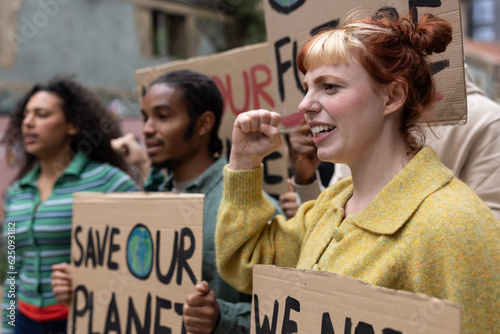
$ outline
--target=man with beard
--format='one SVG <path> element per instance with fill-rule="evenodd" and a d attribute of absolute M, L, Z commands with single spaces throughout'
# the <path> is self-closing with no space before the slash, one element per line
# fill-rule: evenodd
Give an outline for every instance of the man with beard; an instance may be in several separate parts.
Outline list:
<path fill-rule="evenodd" d="M 151 84 L 142 101 L 141 110 L 144 122 L 143 127 L 147 156 L 131 134 L 115 140 L 112 144 L 115 149 L 121 151 L 130 163 L 137 167 L 143 177 L 149 175 L 144 185 L 145 191 L 168 191 L 180 193 L 205 193 L 203 252 L 202 282 L 196 286 L 197 293 L 188 296 L 184 308 L 184 322 L 188 333 L 249 333 L 251 308 L 251 296 L 236 291 L 221 279 L 217 270 L 214 239 L 218 208 L 222 197 L 223 183 L 223 167 L 227 164 L 227 160 L 222 154 L 222 143 L 218 136 L 218 131 L 222 117 L 223 103 L 222 97 L 214 81 L 205 75 L 187 70 L 179 70 L 162 75 Z M 159 171 L 166 168 L 169 176 L 165 179 Z M 280 212 L 278 202 L 274 201 L 276 212 Z"/>

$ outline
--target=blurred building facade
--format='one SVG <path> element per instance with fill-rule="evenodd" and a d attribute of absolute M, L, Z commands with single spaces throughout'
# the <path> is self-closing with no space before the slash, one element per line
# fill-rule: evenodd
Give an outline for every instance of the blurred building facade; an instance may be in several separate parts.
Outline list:
<path fill-rule="evenodd" d="M 76 80 L 94 89 L 113 108 L 128 115 L 138 112 L 134 91 L 135 83 L 134 73 L 135 69 L 190 57 L 211 54 L 218 51 L 219 46 L 215 45 L 213 35 L 221 35 L 217 23 L 224 20 L 224 14 L 217 11 L 204 0 L 194 0 L 190 2 L 148 0 L 0 0 L 0 113 L 9 113 L 18 97 L 35 82 L 45 81 L 55 75 L 74 75 Z"/>
<path fill-rule="evenodd" d="M 242 6 L 244 0 L 28 0 L 0 0 L 0 114 L 9 114 L 18 98 L 35 82 L 45 81 L 56 74 L 74 75 L 77 80 L 93 88 L 114 111 L 125 116 L 139 117 L 135 88 L 134 70 L 179 59 L 210 54 L 231 48 L 228 38 L 231 29 L 227 29 L 228 15 L 235 7 Z M 500 51 L 500 0 L 461 0 L 464 37 L 464 48 L 466 60 L 475 79 L 488 95 L 498 101 L 500 97 L 499 88 L 500 75 L 498 55 Z"/>

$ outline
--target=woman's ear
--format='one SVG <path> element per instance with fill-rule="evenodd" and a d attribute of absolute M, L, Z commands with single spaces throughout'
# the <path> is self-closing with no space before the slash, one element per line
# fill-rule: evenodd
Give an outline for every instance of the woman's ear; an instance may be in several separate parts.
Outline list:
<path fill-rule="evenodd" d="M 397 111 L 403 108 L 407 98 L 407 86 L 395 81 L 386 86 L 387 93 L 386 110 L 384 115 L 387 115 Z"/>
<path fill-rule="evenodd" d="M 197 135 L 202 136 L 206 134 L 210 134 L 214 125 L 215 121 L 215 116 L 212 111 L 205 111 L 202 115 L 198 117 L 197 124 Z"/>

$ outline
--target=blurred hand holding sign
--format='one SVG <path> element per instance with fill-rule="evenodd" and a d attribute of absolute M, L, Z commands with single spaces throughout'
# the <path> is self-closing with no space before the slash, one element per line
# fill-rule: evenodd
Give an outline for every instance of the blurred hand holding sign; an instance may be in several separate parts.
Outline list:
<path fill-rule="evenodd" d="M 460 334 L 461 311 L 458 305 L 423 295 L 372 286 L 360 280 L 326 272 L 286 268 L 264 265 L 255 265 L 253 269 L 253 298 L 250 334 L 288 333 L 317 334 L 351 333 L 360 334 L 416 334 L 420 333 L 433 334 Z"/>
<path fill-rule="evenodd" d="M 303 41 L 310 35 L 324 28 L 338 26 L 342 18 L 351 10 L 358 7 L 374 14 L 379 9 L 387 6 L 395 8 L 402 17 L 413 8 L 416 20 L 428 12 L 446 19 L 451 23 L 453 30 L 453 39 L 445 52 L 431 56 L 432 65 L 437 91 L 437 100 L 432 110 L 435 124 L 446 125 L 464 124 L 467 117 L 461 22 L 459 0 L 448 1 L 434 0 L 360 0 L 342 1 L 320 0 L 263 0 L 265 12 L 271 70 L 275 95 L 275 110 L 282 114 L 284 127 L 292 127 L 298 125 L 302 119 L 297 107 L 303 97 L 302 82 L 303 76 L 297 68 L 295 61 Z"/>
<path fill-rule="evenodd" d="M 203 212 L 204 194 L 137 193 L 113 194 L 75 193 L 71 253 L 73 285 L 73 301 L 68 319 L 67 333 L 186 333 L 182 322 L 183 306 L 187 295 L 194 293 L 196 284 L 201 281 L 203 239 Z"/>

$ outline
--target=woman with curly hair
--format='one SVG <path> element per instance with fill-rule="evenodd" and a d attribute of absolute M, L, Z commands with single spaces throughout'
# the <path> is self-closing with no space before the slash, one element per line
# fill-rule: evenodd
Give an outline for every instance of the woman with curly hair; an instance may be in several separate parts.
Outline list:
<path fill-rule="evenodd" d="M 15 180 L 5 195 L 4 208 L 5 212 L 4 235 L 15 242 L 15 257 L 9 257 L 14 266 L 7 270 L 16 274 L 7 276 L 6 287 L 15 279 L 16 285 L 15 294 L 4 293 L 2 333 L 65 333 L 68 307 L 57 303 L 51 285 L 51 274 L 54 269 L 65 271 L 70 260 L 73 193 L 78 191 L 103 192 L 137 191 L 136 185 L 125 171 L 127 164 L 110 146 L 110 139 L 120 136 L 120 129 L 95 94 L 71 79 L 56 77 L 43 84 L 37 84 L 22 98 L 13 114 L 3 141 L 9 149 L 22 147 L 20 168 Z"/>
<path fill-rule="evenodd" d="M 435 93 L 427 55 L 443 52 L 452 39 L 451 24 L 440 18 L 427 13 L 415 24 L 409 16 L 398 19 L 387 16 L 351 20 L 339 28 L 322 32 L 310 38 L 301 49 L 297 61 L 298 67 L 304 75 L 303 84 L 305 95 L 298 107 L 311 130 L 320 160 L 349 165 L 352 176 L 325 190 L 316 200 L 304 203 L 293 218 L 287 221 L 282 215 L 271 219 L 273 208 L 261 194 L 262 159 L 282 143 L 278 128 L 280 115 L 262 109 L 239 114 L 234 125 L 229 165 L 225 169 L 223 198 L 219 211 L 216 239 L 218 265 L 222 278 L 241 291 L 252 292 L 252 266 L 257 263 L 314 270 L 322 270 L 360 279 L 373 285 L 424 294 L 458 303 L 462 308 L 462 333 L 494 333 L 500 326 L 499 307 L 500 283 L 500 223 L 477 195 L 442 164 L 434 150 L 425 146 L 415 132 L 431 108 Z"/>

